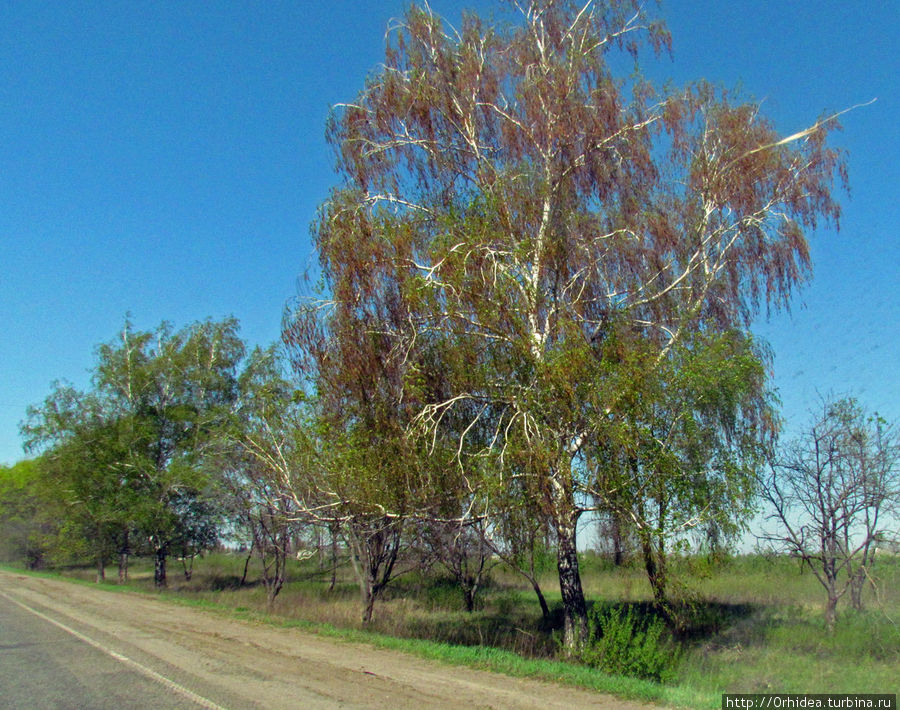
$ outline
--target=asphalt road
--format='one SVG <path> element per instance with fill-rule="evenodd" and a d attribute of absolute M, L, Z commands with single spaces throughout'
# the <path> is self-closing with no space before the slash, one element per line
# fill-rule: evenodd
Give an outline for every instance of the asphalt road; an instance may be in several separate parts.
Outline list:
<path fill-rule="evenodd" d="M 104 710 L 148 708 L 196 709 L 203 706 L 152 676 L 142 672 L 15 602 L 7 596 L 0 594 L 0 707 L 21 710 L 85 708 Z"/>

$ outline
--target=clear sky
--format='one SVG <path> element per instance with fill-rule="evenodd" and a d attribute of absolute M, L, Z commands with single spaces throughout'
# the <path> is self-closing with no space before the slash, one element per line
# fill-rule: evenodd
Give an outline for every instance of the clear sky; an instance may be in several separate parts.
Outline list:
<path fill-rule="evenodd" d="M 152 328 L 165 319 L 179 326 L 208 317 L 237 316 L 251 345 L 278 339 L 282 307 L 296 292 L 297 279 L 311 261 L 308 226 L 335 179 L 323 134 L 329 106 L 353 98 L 382 56 L 386 23 L 405 8 L 402 0 L 123 3 L 108 1 L 51 3 L 23 0 L 0 6 L 0 464 L 23 458 L 17 427 L 28 404 L 41 402 L 57 378 L 86 388 L 95 345 L 113 337 L 129 310 L 137 328 Z M 893 420 L 900 418 L 900 248 L 900 105 L 900 52 L 896 46 L 900 3 L 783 0 L 667 0 L 660 10 L 674 36 L 674 59 L 644 60 L 648 75 L 681 83 L 702 77 L 729 87 L 742 86 L 787 135 L 812 124 L 820 114 L 877 98 L 876 104 L 847 114 L 837 143 L 849 151 L 851 189 L 840 234 L 822 230 L 812 238 L 816 277 L 795 302 L 792 314 L 777 314 L 756 329 L 772 343 L 776 357 L 774 374 L 791 426 L 796 426 L 818 391 L 852 392 Z M 456 23 L 464 7 L 489 15 L 494 5 L 483 0 L 431 0 L 432 9 Z"/>

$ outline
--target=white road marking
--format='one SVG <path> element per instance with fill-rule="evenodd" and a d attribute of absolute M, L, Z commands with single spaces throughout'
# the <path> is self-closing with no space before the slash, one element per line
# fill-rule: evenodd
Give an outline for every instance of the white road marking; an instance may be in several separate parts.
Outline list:
<path fill-rule="evenodd" d="M 107 647 L 72 628 L 15 599 L 4 592 L 0 591 L 0 595 L 13 603 L 74 636 L 80 640 L 101 651 L 142 674 L 162 684 L 168 688 L 184 696 L 199 705 L 210 710 L 227 710 L 209 699 L 203 697 L 149 668 Z"/>

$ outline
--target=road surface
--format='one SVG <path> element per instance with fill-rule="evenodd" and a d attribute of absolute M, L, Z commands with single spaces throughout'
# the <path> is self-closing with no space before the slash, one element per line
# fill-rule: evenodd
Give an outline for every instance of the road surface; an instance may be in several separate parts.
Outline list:
<path fill-rule="evenodd" d="M 148 595 L 110 592 L 56 579 L 37 578 L 0 571 L 0 707 L 19 708 L 263 708 L 270 710 L 281 708 L 373 708 L 394 710 L 440 708 L 603 709 L 648 707 L 587 691 L 442 664 L 367 645 L 320 637 L 313 633 L 228 618 L 220 614 L 169 603 Z"/>
<path fill-rule="evenodd" d="M 162 683 L 79 639 L 74 635 L 10 601 L 5 597 L 0 597 L 0 708 L 55 709 L 59 708 L 134 709 L 149 707 L 151 703 L 158 708 L 196 708 L 198 703 Z"/>

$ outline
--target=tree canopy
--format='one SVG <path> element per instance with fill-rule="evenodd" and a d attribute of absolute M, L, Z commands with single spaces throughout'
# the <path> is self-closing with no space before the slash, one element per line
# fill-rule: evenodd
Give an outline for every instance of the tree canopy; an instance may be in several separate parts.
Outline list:
<path fill-rule="evenodd" d="M 500 486 L 515 477 L 529 477 L 556 535 L 567 644 L 574 649 L 587 633 L 575 540 L 577 518 L 587 507 L 587 461 L 610 447 L 612 424 L 627 424 L 634 381 L 665 373 L 690 333 L 742 331 L 760 306 L 782 306 L 809 273 L 808 232 L 822 220 L 838 221 L 840 210 L 832 196 L 833 180 L 844 175 L 841 155 L 825 143 L 834 121 L 818 121 L 811 129 L 783 140 L 756 104 L 700 81 L 681 89 L 661 90 L 636 74 L 626 80 L 613 75 L 611 55 L 637 56 L 668 47 L 668 33 L 633 1 L 583 2 L 514 1 L 518 22 L 496 27 L 469 13 L 456 31 L 426 7 L 413 6 L 390 32 L 384 60 L 356 98 L 336 108 L 328 129 L 342 179 L 323 206 L 313 232 L 325 288 L 318 301 L 305 301 L 286 325 L 285 338 L 313 361 L 323 390 L 338 384 L 345 402 L 373 402 L 372 391 L 354 390 L 347 385 L 361 370 L 383 374 L 372 386 L 405 430 L 434 443 L 448 441 L 473 490 Z"/>
<path fill-rule="evenodd" d="M 165 560 L 172 546 L 192 543 L 188 538 L 214 539 L 207 524 L 197 520 L 198 513 L 210 509 L 194 499 L 202 495 L 208 479 L 201 461 L 213 431 L 220 426 L 236 393 L 236 369 L 244 351 L 234 318 L 218 322 L 204 321 L 175 332 L 166 322 L 153 332 L 135 332 L 128 321 L 117 339 L 98 347 L 92 389 L 85 394 L 59 383 L 41 406 L 31 407 L 22 429 L 29 450 L 44 452 L 40 464 L 46 468 L 46 479 L 56 481 L 59 497 L 91 531 L 100 577 L 111 548 L 128 550 L 130 533 L 137 531 L 157 557 L 156 582 L 165 585 Z"/>

